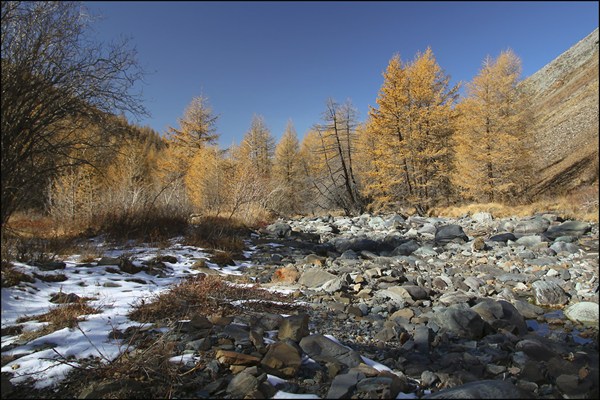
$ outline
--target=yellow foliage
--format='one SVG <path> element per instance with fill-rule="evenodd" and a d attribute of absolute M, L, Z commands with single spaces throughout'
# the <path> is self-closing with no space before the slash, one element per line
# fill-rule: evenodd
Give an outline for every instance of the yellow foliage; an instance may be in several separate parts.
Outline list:
<path fill-rule="evenodd" d="M 377 107 L 370 110 L 368 122 L 360 140 L 362 150 L 370 154 L 372 161 L 366 163 L 365 170 L 366 179 L 365 192 L 377 203 L 386 203 L 390 201 L 406 201 L 422 212 L 450 195 L 449 181 L 452 168 L 452 144 L 451 140 L 453 117 L 454 113 L 452 107 L 457 95 L 458 86 L 449 89 L 449 78 L 443 72 L 437 63 L 432 51 L 429 47 L 424 54 L 418 53 L 414 61 L 403 65 L 399 55 L 394 55 L 383 75 L 384 81 L 377 98 Z"/>
<path fill-rule="evenodd" d="M 517 87 L 521 70 L 521 61 L 511 50 L 503 52 L 495 61 L 487 57 L 480 72 L 467 87 L 467 96 L 457 107 L 458 113 L 456 139 L 456 172 L 453 178 L 454 183 L 460 188 L 465 198 L 481 201 L 507 200 L 516 196 L 525 186 L 529 177 L 529 167 L 531 140 L 527 124 L 529 119 L 527 97 Z"/>

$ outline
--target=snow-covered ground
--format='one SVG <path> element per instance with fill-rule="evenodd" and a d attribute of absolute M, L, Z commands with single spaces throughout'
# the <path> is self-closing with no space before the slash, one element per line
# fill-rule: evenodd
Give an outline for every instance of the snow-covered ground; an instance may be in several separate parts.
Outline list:
<path fill-rule="evenodd" d="M 123 351 L 123 342 L 108 337 L 114 329 L 125 330 L 128 326 L 141 325 L 126 318 L 132 306 L 141 300 L 153 297 L 186 277 L 201 272 L 191 268 L 197 260 L 204 259 L 208 267 L 224 274 L 241 275 L 244 268 L 252 267 L 248 263 L 240 262 L 235 266 L 222 268 L 207 261 L 210 255 L 197 247 L 179 245 L 174 242 L 169 248 L 163 249 L 147 246 L 140 246 L 123 249 L 108 248 L 103 243 L 97 243 L 104 257 L 129 256 L 135 266 L 162 255 L 175 256 L 178 262 L 165 263 L 171 270 L 167 277 L 162 278 L 150 275 L 143 271 L 134 275 L 137 280 L 145 280 L 146 284 L 126 280 L 133 275 L 108 272 L 106 265 L 81 266 L 79 255 L 73 255 L 65 260 L 66 268 L 57 271 L 45 272 L 34 266 L 14 261 L 15 268 L 30 275 L 62 273 L 68 278 L 63 282 L 49 283 L 36 279 L 34 283 L 22 283 L 18 286 L 1 289 L 2 303 L 1 324 L 3 329 L 15 325 L 18 318 L 43 314 L 57 306 L 49 301 L 55 293 L 74 293 L 81 297 L 94 298 L 87 305 L 100 308 L 103 312 L 84 316 L 76 328 L 64 328 L 21 345 L 18 342 L 18 336 L 2 336 L 2 348 L 13 347 L 9 350 L 1 352 L 3 356 L 24 355 L 6 364 L 0 371 L 13 373 L 12 383 L 17 384 L 31 378 L 35 379 L 37 388 L 52 386 L 60 381 L 74 368 L 63 362 L 66 358 L 82 359 L 91 356 L 112 360 Z M 40 329 L 46 323 L 32 321 L 21 324 L 24 332 Z M 278 391 L 274 398 L 319 398 L 314 395 L 298 395 Z M 380 370 L 390 369 L 363 356 L 365 362 Z M 172 362 L 189 362 L 182 356 L 173 357 Z M 401 393 L 398 398 L 416 398 L 411 394 Z M 77 364 L 72 359 L 69 364 Z M 279 378 L 270 376 L 274 381 Z"/>

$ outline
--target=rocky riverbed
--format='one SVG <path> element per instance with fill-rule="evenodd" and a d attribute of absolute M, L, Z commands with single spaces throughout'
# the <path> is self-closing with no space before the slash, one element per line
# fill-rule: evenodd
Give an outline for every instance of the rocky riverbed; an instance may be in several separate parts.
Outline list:
<path fill-rule="evenodd" d="M 169 328 L 153 326 L 134 331 L 140 341 L 166 337 L 177 344 L 175 361 L 182 364 L 179 382 L 175 397 L 218 398 L 597 398 L 599 394 L 598 369 L 598 225 L 579 221 L 564 221 L 554 214 L 537 215 L 530 218 L 496 219 L 486 212 L 456 219 L 395 215 L 347 217 L 319 217 L 280 221 L 249 235 L 247 259 L 233 267 L 208 265 L 204 273 L 239 272 L 264 288 L 293 294 L 297 308 L 261 310 L 250 305 L 236 315 L 219 316 L 198 314 Z M 71 395 L 82 398 L 127 397 L 144 392 L 143 384 L 129 379 L 86 383 L 74 378 L 47 396 Z M 119 267 L 121 276 L 145 273 L 149 262 L 134 262 L 135 269 Z M 169 266 L 181 262 L 183 255 L 176 254 L 161 272 L 168 277 Z M 134 330 L 111 333 L 127 340 Z M 10 388 L 13 396 L 23 395 L 23 388 Z"/>
<path fill-rule="evenodd" d="M 311 306 L 311 331 L 335 336 L 351 347 L 389 367 L 408 382 L 415 382 L 419 397 L 431 391 L 430 397 L 440 390 L 471 383 L 450 396 L 479 398 L 488 392 L 487 397 L 517 397 L 565 398 L 598 396 L 598 225 L 575 221 L 564 221 L 552 213 L 524 219 L 494 219 L 488 212 L 457 219 L 407 217 L 402 215 L 312 218 L 284 221 L 271 225 L 254 238 L 256 245 L 253 260 L 262 267 L 246 270 L 264 285 L 300 290 Z M 394 392 L 391 386 L 371 384 L 370 378 L 352 370 L 334 378 L 344 383 L 343 397 L 368 397 L 361 388 L 379 388 L 376 394 Z M 272 246 L 275 238 L 281 246 Z M 489 379 L 499 386 L 489 386 Z"/>

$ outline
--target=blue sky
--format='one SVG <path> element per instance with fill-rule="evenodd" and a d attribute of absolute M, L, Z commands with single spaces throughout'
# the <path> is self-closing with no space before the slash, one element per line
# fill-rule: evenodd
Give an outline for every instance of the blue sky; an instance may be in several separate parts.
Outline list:
<path fill-rule="evenodd" d="M 282 2 L 84 2 L 91 14 L 103 16 L 94 26 L 98 41 L 108 41 L 128 37 L 137 50 L 140 63 L 148 73 L 142 88 L 146 106 L 152 117 L 133 122 L 150 126 L 161 134 L 170 126 L 175 126 L 193 97 L 204 94 L 219 117 L 217 124 L 221 147 L 239 143 L 250 125 L 253 114 L 262 114 L 275 139 L 280 137 L 288 120 L 292 120 L 300 138 L 320 119 L 328 96 L 340 102 L 350 99 L 358 111 L 360 121 L 366 119 L 369 104 L 373 107 L 383 79 L 381 75 L 394 53 L 399 53 L 403 61 L 412 60 L 418 51 L 431 47 L 439 65 L 450 75 L 452 84 L 469 81 L 476 75 L 486 54 L 495 57 L 503 50 L 510 48 L 522 59 L 524 77 L 531 75 L 598 27 L 598 2 Z"/>

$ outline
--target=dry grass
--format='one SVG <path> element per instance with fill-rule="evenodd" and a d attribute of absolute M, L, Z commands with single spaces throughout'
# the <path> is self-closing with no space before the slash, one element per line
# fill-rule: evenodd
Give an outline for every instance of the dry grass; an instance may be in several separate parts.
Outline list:
<path fill-rule="evenodd" d="M 81 316 L 92 314 L 97 314 L 103 311 L 98 308 L 92 307 L 86 304 L 87 299 L 83 298 L 78 302 L 62 304 L 52 308 L 47 312 L 43 314 L 34 316 L 27 316 L 17 319 L 16 323 L 21 323 L 31 321 L 48 322 L 49 324 L 39 330 L 26 332 L 21 335 L 21 339 L 29 341 L 39 337 L 47 335 L 55 331 L 65 328 L 73 328 L 77 326 L 78 322 L 84 320 Z"/>
<path fill-rule="evenodd" d="M 199 313 L 206 315 L 220 313 L 225 314 L 239 311 L 243 306 L 236 306 L 229 303 L 233 301 L 247 301 L 252 303 L 251 309 L 255 311 L 270 310 L 281 308 L 286 312 L 293 308 L 292 299 L 288 296 L 263 290 L 256 286 L 243 286 L 233 285 L 220 276 L 199 274 L 198 276 L 192 277 L 172 287 L 169 291 L 161 293 L 149 302 L 142 299 L 138 304 L 134 305 L 134 309 L 129 315 L 130 319 L 142 322 L 168 322 L 176 320 L 189 318 L 193 315 Z M 280 302 L 284 304 L 276 304 L 272 302 Z"/>
<path fill-rule="evenodd" d="M 100 227 L 100 231 L 107 234 L 111 239 L 119 241 L 136 239 L 141 241 L 150 243 L 163 242 L 168 239 L 175 236 L 182 235 L 186 232 L 188 226 L 187 215 L 184 215 L 180 212 L 168 212 L 167 210 L 151 209 L 134 213 L 126 214 L 111 214 L 103 215 L 95 224 Z"/>
<path fill-rule="evenodd" d="M 431 215 L 450 217 L 459 217 L 465 215 L 472 215 L 478 212 L 488 212 L 496 218 L 519 217 L 531 216 L 538 213 L 554 213 L 565 219 L 577 220 L 597 223 L 599 221 L 598 190 L 598 184 L 582 188 L 567 195 L 552 199 L 549 198 L 537 201 L 533 203 L 520 205 L 508 205 L 497 203 L 490 203 L 472 204 L 433 209 Z"/>
<path fill-rule="evenodd" d="M 200 222 L 191 226 L 186 235 L 185 240 L 185 244 L 208 249 L 220 250 L 222 252 L 228 253 L 233 256 L 241 253 L 245 247 L 244 242 L 242 238 L 248 236 L 250 232 L 249 228 L 239 220 L 229 219 L 221 217 L 208 216 L 202 218 Z"/>
<path fill-rule="evenodd" d="M 27 274 L 17 270 L 12 263 L 2 260 L 1 265 L 1 287 L 12 287 L 17 285 L 22 282 L 27 282 L 32 283 L 36 280 L 31 276 Z"/>

